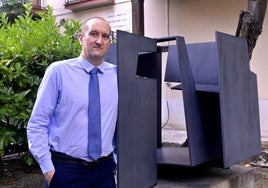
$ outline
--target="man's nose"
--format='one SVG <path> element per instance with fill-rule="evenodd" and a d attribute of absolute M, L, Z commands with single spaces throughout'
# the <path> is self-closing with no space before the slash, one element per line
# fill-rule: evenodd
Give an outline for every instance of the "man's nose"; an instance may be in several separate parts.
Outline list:
<path fill-rule="evenodd" d="M 100 44 L 103 43 L 103 39 L 101 35 L 99 35 L 96 41 L 99 45 Z"/>

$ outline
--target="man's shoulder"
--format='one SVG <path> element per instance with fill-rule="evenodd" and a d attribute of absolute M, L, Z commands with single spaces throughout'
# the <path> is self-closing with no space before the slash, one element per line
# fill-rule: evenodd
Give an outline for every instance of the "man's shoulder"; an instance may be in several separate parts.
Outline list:
<path fill-rule="evenodd" d="M 56 70 L 63 67 L 73 66 L 73 65 L 77 64 L 78 60 L 78 58 L 70 58 L 72 59 L 68 59 L 57 61 L 56 61 L 52 63 L 48 66 L 48 69 L 56 69 Z"/>
<path fill-rule="evenodd" d="M 107 69 L 115 69 L 118 67 L 116 65 L 108 62 L 104 61 L 104 68 Z"/>
<path fill-rule="evenodd" d="M 71 65 L 76 64 L 74 63 L 78 62 L 78 58 L 77 57 L 75 58 L 67 59 L 53 62 L 51 65 L 54 66 L 58 66 Z"/>

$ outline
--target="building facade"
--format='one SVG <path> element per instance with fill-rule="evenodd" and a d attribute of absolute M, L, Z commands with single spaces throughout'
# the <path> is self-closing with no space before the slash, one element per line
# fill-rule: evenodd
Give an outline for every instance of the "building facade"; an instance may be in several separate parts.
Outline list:
<path fill-rule="evenodd" d="M 247 0 L 228 0 L 224 1 L 212 0 L 197 1 L 193 0 L 144 0 L 144 32 L 145 36 L 153 38 L 172 36 L 181 36 L 185 38 L 186 43 L 209 42 L 215 41 L 215 31 L 218 31 L 229 34 L 234 35 L 237 27 L 240 11 L 247 9 Z M 76 0 L 60 0 L 56 1 L 50 0 L 42 0 L 42 6 L 51 5 L 53 9 L 54 14 L 59 22 L 68 19 L 74 19 L 82 22 L 88 18 L 94 16 L 101 16 L 107 19 L 112 26 L 112 30 L 116 31 L 117 29 L 132 32 L 132 7 L 131 0 L 90 0 L 86 1 Z M 268 69 L 268 54 L 266 49 L 268 42 L 268 22 L 265 18 L 262 35 L 260 35 L 253 53 L 250 65 L 252 72 L 257 73 L 258 83 L 258 90 L 262 139 L 268 139 L 268 116 L 265 115 L 268 113 L 268 84 L 265 83 L 268 79 L 268 75 L 266 72 Z M 168 123 L 183 129 L 185 128 L 185 124 L 181 92 L 180 91 L 171 89 L 174 83 L 167 83 L 163 80 L 162 89 L 162 123 Z M 163 77 L 164 78 L 166 63 L 166 54 L 163 54 Z"/>

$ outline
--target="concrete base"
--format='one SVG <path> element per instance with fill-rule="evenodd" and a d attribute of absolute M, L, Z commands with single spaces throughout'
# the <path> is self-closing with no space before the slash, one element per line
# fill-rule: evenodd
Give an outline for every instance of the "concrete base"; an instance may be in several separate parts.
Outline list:
<path fill-rule="evenodd" d="M 194 167 L 188 168 L 190 167 L 166 166 L 159 166 L 158 171 L 158 184 L 153 188 L 254 188 L 254 176 L 253 169 L 249 167 L 246 167 L 238 165 L 235 165 L 227 169 L 216 167 L 210 167 L 204 166 Z"/>

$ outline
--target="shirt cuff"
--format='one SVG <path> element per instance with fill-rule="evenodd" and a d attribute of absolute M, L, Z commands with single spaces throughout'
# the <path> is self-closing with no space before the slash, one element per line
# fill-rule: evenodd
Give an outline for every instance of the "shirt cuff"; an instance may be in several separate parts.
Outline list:
<path fill-rule="evenodd" d="M 55 170 L 52 160 L 48 159 L 46 160 L 45 160 L 39 163 L 42 173 L 44 174 L 50 171 Z"/>

